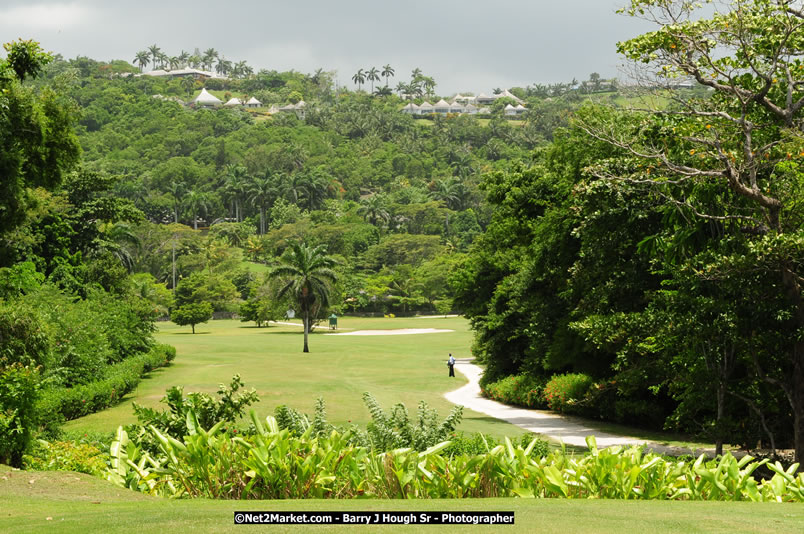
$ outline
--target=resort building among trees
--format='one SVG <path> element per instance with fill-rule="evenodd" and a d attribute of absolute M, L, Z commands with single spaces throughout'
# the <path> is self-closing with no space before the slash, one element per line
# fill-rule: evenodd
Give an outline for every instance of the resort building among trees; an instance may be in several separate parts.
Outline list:
<path fill-rule="evenodd" d="M 514 101 L 516 105 L 509 103 L 504 109 L 504 115 L 509 116 L 520 116 L 527 111 L 522 100 L 506 89 L 499 93 L 489 96 L 482 93 L 476 96 L 463 95 L 459 93 L 454 96 L 450 104 L 443 99 L 433 104 L 426 101 L 419 105 L 413 102 L 406 104 L 400 111 L 407 114 L 415 115 L 442 114 L 487 114 L 491 112 L 489 106 L 501 98 L 508 98 Z"/>
<path fill-rule="evenodd" d="M 207 92 L 206 88 L 202 88 L 201 92 L 189 103 L 192 105 L 198 107 L 218 107 L 222 105 L 222 101 L 213 95 Z"/>

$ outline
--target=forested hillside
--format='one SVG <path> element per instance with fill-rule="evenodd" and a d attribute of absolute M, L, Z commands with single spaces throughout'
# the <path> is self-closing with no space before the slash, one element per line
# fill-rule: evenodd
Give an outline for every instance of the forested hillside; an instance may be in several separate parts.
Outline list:
<path fill-rule="evenodd" d="M 12 55 L 4 65 L 3 95 L 0 163 L 4 173 L 2 261 L 3 320 L 9 333 L 47 323 L 46 302 L 58 302 L 80 315 L 87 304 L 117 297 L 128 304 L 126 316 L 146 341 L 134 347 L 109 328 L 97 362 L 79 350 L 63 352 L 55 330 L 40 346 L 25 347 L 60 387 L 80 383 L 84 376 L 149 348 L 148 332 L 156 315 L 193 327 L 215 314 L 234 314 L 262 325 L 293 307 L 321 319 L 332 313 L 465 313 L 476 332 L 473 354 L 485 365 L 484 388 L 488 396 L 522 404 L 646 426 L 689 431 L 721 444 L 793 448 L 804 458 L 804 244 L 802 202 L 802 13 L 795 2 L 756 1 L 702 20 L 693 3 L 634 0 L 628 14 L 656 22 L 658 30 L 618 44 L 621 54 L 645 70 L 641 87 L 619 88 L 594 76 L 582 84 L 510 88 L 529 110 L 516 120 L 504 115 L 501 98 L 486 115 L 409 116 L 400 112 L 406 101 L 389 91 L 336 90 L 329 74 L 263 71 L 233 79 L 183 80 L 133 75 L 139 70 L 126 62 L 102 63 L 85 58 L 49 61 L 28 50 L 35 72 L 19 68 Z M 275 276 L 278 266 L 306 262 L 327 268 L 318 302 L 290 299 Z M 265 106 L 206 109 L 184 105 L 203 88 L 222 98 L 256 96 Z M 269 112 L 268 105 L 303 102 L 303 112 Z M 413 83 L 399 87 L 420 103 L 423 95 L 410 90 Z M 42 136 L 24 136 L 34 123 Z"/>

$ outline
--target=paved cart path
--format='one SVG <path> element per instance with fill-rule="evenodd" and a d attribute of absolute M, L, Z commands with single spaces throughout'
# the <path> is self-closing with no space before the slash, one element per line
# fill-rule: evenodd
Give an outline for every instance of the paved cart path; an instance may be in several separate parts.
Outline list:
<path fill-rule="evenodd" d="M 618 445 L 627 446 L 644 444 L 649 449 L 657 453 L 672 455 L 689 454 L 697 455 L 703 453 L 714 457 L 714 449 L 691 450 L 685 448 L 668 446 L 640 439 L 607 433 L 587 427 L 581 419 L 564 416 L 548 411 L 513 407 L 482 397 L 480 392 L 479 379 L 482 374 L 482 369 L 472 363 L 470 359 L 457 359 L 455 368 L 468 378 L 469 383 L 458 389 L 445 394 L 446 399 L 455 404 L 462 405 L 469 409 L 506 421 L 529 431 L 544 435 L 552 440 L 579 447 L 586 447 L 586 437 L 594 434 L 598 447 L 602 448 Z M 741 456 L 734 451 L 735 456 Z"/>

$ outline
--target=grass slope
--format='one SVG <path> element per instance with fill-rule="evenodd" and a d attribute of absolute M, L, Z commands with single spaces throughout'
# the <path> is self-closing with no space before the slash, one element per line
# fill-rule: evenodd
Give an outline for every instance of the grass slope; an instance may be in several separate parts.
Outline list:
<path fill-rule="evenodd" d="M 245 532 L 260 528 L 233 524 L 233 512 L 242 511 L 515 511 L 515 526 L 429 526 L 425 525 L 391 526 L 315 526 L 315 532 L 432 532 L 532 532 L 566 534 L 585 532 L 608 533 L 637 532 L 666 533 L 796 533 L 804 531 L 804 507 L 795 504 L 699 502 L 527 499 L 437 500 L 251 501 L 173 500 L 147 497 L 84 474 L 56 472 L 19 472 L 0 466 L 0 531 L 7 533 L 52 532 L 84 534 L 88 532 L 120 533 L 209 532 Z M 306 531 L 298 525 L 273 525 L 267 528 L 270 532 L 296 533 Z"/>
<path fill-rule="evenodd" d="M 166 388 L 182 384 L 186 391 L 203 391 L 214 393 L 220 383 L 228 383 L 234 374 L 240 374 L 247 387 L 256 389 L 262 398 L 256 409 L 261 416 L 273 413 L 275 407 L 283 403 L 312 415 L 317 396 L 322 396 L 326 403 L 329 422 L 337 424 L 365 424 L 371 419 L 362 401 L 363 392 L 371 392 L 387 410 L 396 402 L 404 402 L 411 414 L 415 417 L 418 401 L 425 400 L 444 417 L 453 406 L 442 395 L 465 384 L 464 377 L 449 378 L 445 362 L 450 352 L 457 356 L 468 356 L 472 335 L 464 318 L 363 318 L 341 317 L 339 321 L 340 332 L 369 329 L 433 328 L 455 330 L 448 333 L 384 336 L 332 336 L 326 327 L 317 329 L 310 337 L 310 354 L 302 353 L 301 326 L 273 326 L 260 328 L 233 320 L 214 321 L 196 326 L 197 334 L 192 335 L 189 328 L 167 323 L 161 324 L 157 340 L 177 347 L 177 357 L 172 366 L 152 372 L 124 402 L 113 408 L 68 423 L 65 429 L 112 432 L 118 425 L 135 422 L 130 401 L 157 408 Z M 466 409 L 460 429 L 467 432 L 481 431 L 499 437 L 504 435 L 517 436 L 524 432 L 520 428 Z"/>

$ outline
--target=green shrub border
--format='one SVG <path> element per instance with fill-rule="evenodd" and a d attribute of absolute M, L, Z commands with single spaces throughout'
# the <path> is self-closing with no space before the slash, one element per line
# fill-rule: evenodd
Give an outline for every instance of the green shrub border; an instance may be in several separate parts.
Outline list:
<path fill-rule="evenodd" d="M 542 394 L 547 379 L 541 378 L 536 378 L 525 374 L 506 377 L 497 381 L 484 385 L 481 389 L 482 395 L 487 398 L 507 404 L 532 408 L 543 409 L 547 407 Z"/>
<path fill-rule="evenodd" d="M 56 388 L 42 391 L 37 404 L 37 412 L 44 417 L 71 420 L 99 411 L 118 404 L 124 395 L 134 390 L 144 375 L 154 369 L 168 365 L 176 356 L 175 348 L 168 345 L 156 345 L 149 352 L 134 356 L 108 367 L 102 379 L 91 383 L 70 388 Z"/>

